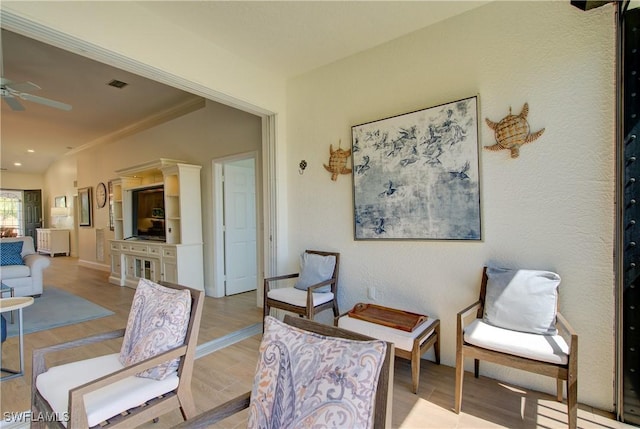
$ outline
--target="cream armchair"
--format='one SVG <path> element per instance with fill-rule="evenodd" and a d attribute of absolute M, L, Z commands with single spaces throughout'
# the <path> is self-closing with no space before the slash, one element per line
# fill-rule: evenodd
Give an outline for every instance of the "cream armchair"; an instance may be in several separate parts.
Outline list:
<path fill-rule="evenodd" d="M 32 237 L 28 236 L 20 237 L 0 238 L 0 251 L 3 261 L 0 267 L 0 281 L 14 289 L 14 296 L 18 297 L 27 296 L 38 296 L 42 294 L 43 290 L 43 272 L 50 264 L 50 258 L 36 253 Z M 22 246 L 17 255 L 11 255 L 17 247 L 20 247 L 19 242 Z M 16 256 L 12 260 L 11 256 Z"/>
<path fill-rule="evenodd" d="M 577 428 L 578 335 L 563 316 L 557 311 L 558 303 L 557 289 L 561 279 L 557 274 L 547 271 L 492 268 L 485 267 L 483 272 L 479 300 L 459 312 L 457 316 L 457 340 L 455 402 L 454 411 L 460 413 L 463 398 L 464 358 L 474 358 L 474 376 L 478 378 L 481 360 L 555 378 L 557 386 L 557 401 L 563 401 L 563 381 L 567 386 L 567 420 L 569 429 Z"/>

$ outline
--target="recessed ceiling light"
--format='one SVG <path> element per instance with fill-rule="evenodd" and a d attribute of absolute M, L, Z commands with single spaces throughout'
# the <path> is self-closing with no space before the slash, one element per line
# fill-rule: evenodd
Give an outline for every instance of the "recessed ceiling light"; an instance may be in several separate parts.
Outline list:
<path fill-rule="evenodd" d="M 14 162 L 14 164 L 12 165 L 17 166 L 22 166 L 22 163 L 18 162 Z"/>
<path fill-rule="evenodd" d="M 27 152 L 32 153 L 34 153 L 36 151 L 32 149 L 28 149 Z"/>

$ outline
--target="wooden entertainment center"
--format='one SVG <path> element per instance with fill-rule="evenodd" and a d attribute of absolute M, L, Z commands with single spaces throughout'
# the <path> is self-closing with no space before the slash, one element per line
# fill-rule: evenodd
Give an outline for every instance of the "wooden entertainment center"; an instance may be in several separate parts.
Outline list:
<path fill-rule="evenodd" d="M 140 278 L 177 283 L 204 291 L 204 281 L 200 170 L 201 166 L 168 159 L 159 159 L 151 162 L 116 171 L 119 178 L 112 181 L 114 228 L 114 240 L 110 240 L 111 268 L 109 281 L 114 284 L 136 288 Z M 164 222 L 164 233 L 151 239 L 139 234 L 134 215 L 136 209 L 133 202 L 135 192 L 151 188 L 162 189 L 164 193 L 164 207 L 155 208 L 152 222 L 156 232 L 160 225 Z"/>

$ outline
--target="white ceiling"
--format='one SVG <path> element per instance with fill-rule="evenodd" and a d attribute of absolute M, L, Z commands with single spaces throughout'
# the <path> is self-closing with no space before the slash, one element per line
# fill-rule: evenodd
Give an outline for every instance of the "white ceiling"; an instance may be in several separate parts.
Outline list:
<path fill-rule="evenodd" d="M 216 1 L 141 1 L 136 4 L 172 25 L 179 26 L 228 50 L 260 67 L 290 78 L 365 50 L 487 3 L 487 1 L 424 1 Z M 2 36 L 4 77 L 15 82 L 31 81 L 43 88 L 33 94 L 71 104 L 74 108 L 68 112 L 26 101 L 21 101 L 27 110 L 20 112 L 11 111 L 5 103 L 1 103 L 1 167 L 12 172 L 43 173 L 54 160 L 69 152 L 158 113 L 198 98 L 193 95 L 4 30 Z M 123 90 L 105 85 L 114 78 L 130 84 Z M 23 166 L 15 167 L 14 162 L 21 162 Z"/>

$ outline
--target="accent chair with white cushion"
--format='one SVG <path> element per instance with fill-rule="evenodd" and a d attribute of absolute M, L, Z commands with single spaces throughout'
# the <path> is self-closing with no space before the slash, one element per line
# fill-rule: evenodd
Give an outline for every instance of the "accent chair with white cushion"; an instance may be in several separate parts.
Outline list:
<path fill-rule="evenodd" d="M 340 253 L 312 250 L 306 250 L 300 257 L 300 273 L 282 275 L 264 279 L 264 302 L 263 311 L 265 317 L 270 314 L 270 308 L 276 308 L 288 311 L 304 316 L 309 319 L 313 319 L 315 314 L 326 309 L 332 309 L 335 317 L 339 315 L 337 296 L 339 264 Z M 295 278 L 297 279 L 293 287 L 288 283 L 284 286 L 280 284 Z"/>
<path fill-rule="evenodd" d="M 13 289 L 13 296 L 17 297 L 32 296 L 38 296 L 42 294 L 43 290 L 43 272 L 50 264 L 49 258 L 36 253 L 32 236 L 0 238 L 0 281 Z"/>
<path fill-rule="evenodd" d="M 154 419 L 178 407 L 185 420 L 197 414 L 191 390 L 192 373 L 204 297 L 201 291 L 169 283 L 157 284 L 141 278 L 134 296 L 126 329 L 106 333 L 34 350 L 32 373 L 32 416 L 57 416 L 57 421 L 32 420 L 32 427 L 52 427 L 72 429 L 83 428 L 132 428 Z M 45 357 L 50 353 L 97 343 L 123 337 L 120 353 L 114 353 L 47 368 Z"/>
<path fill-rule="evenodd" d="M 455 407 L 456 414 L 461 411 L 464 370 L 464 357 L 474 358 L 474 376 L 479 377 L 479 361 L 482 360 L 556 378 L 557 382 L 557 400 L 561 402 L 563 398 L 563 380 L 567 385 L 568 424 L 571 429 L 577 428 L 577 382 L 578 336 L 558 310 L 558 287 L 561 279 L 558 274 L 546 271 L 484 267 L 479 300 L 458 313 L 457 320 L 457 337 Z"/>

